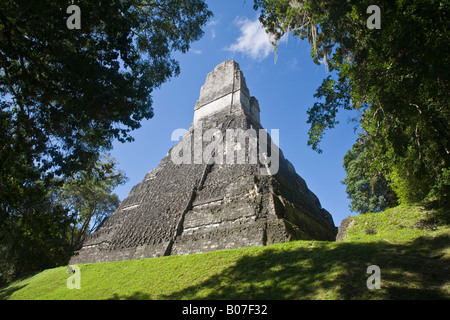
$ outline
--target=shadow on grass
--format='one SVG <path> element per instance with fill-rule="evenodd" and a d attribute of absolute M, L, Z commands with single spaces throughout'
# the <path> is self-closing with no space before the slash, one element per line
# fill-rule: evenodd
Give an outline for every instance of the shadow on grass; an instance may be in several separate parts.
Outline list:
<path fill-rule="evenodd" d="M 15 292 L 22 289 L 23 288 L 27 286 L 25 285 L 19 285 L 21 286 L 17 286 L 0 288 L 0 300 L 6 300 Z"/>
<path fill-rule="evenodd" d="M 128 295 L 123 295 L 121 296 L 116 293 L 114 293 L 112 297 L 111 297 L 106 300 L 152 300 L 152 297 L 149 295 L 145 293 L 137 292 L 132 293 L 134 294 Z"/>
<path fill-rule="evenodd" d="M 27 286 L 27 284 L 19 285 L 14 285 L 14 283 L 18 283 L 24 280 L 32 277 L 39 273 L 41 271 L 31 271 L 25 274 L 24 274 L 19 277 L 15 278 L 12 282 L 3 287 L 0 287 L 0 300 L 5 300 L 9 299 L 14 292 L 18 291 Z"/>
<path fill-rule="evenodd" d="M 416 223 L 415 227 L 419 229 L 432 230 L 436 230 L 440 226 L 450 226 L 450 215 L 448 211 L 436 203 L 431 202 L 423 205 L 429 212 L 426 218 L 422 219 Z"/>
<path fill-rule="evenodd" d="M 267 249 L 258 254 L 251 254 L 244 256 L 233 266 L 199 284 L 190 286 L 168 295 L 151 297 L 145 293 L 137 292 L 128 296 L 115 295 L 110 299 L 212 299 L 234 299 L 238 300 L 257 299 L 414 299 L 449 299 L 450 259 L 444 255 L 442 250 L 449 247 L 449 235 L 432 238 L 419 238 L 406 245 L 395 245 L 384 242 L 362 243 L 314 243 L 314 247 L 297 247 L 285 250 Z M 381 270 L 381 290 L 369 290 L 366 283 L 369 276 L 366 272 L 369 265 L 378 265 Z"/>

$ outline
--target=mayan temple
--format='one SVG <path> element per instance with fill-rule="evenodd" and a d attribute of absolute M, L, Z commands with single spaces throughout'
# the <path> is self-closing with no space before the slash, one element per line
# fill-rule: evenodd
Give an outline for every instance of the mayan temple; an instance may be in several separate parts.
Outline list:
<path fill-rule="evenodd" d="M 71 259 L 70 264 L 149 258 L 170 255 L 183 255 L 216 250 L 267 245 L 295 240 L 335 240 L 337 231 L 331 216 L 321 205 L 318 199 L 308 188 L 304 180 L 296 173 L 294 168 L 278 148 L 274 134 L 265 132 L 260 123 L 260 111 L 258 102 L 250 93 L 238 64 L 234 61 L 226 61 L 217 66 L 207 77 L 195 106 L 193 122 L 188 130 L 180 134 L 180 140 L 159 163 L 158 167 L 147 173 L 142 182 L 133 187 L 130 193 L 113 214 L 106 218 L 94 233 L 88 236 L 82 247 Z"/>

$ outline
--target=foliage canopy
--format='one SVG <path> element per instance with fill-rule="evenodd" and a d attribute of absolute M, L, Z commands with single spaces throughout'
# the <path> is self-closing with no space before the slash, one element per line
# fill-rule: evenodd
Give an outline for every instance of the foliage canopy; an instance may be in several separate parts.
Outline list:
<path fill-rule="evenodd" d="M 369 176 L 385 175 L 402 203 L 418 202 L 430 196 L 448 205 L 450 182 L 448 172 L 450 165 L 450 95 L 449 74 L 445 68 L 450 64 L 449 48 L 449 22 L 450 8 L 448 0 L 396 0 L 377 1 L 381 14 L 381 29 L 368 29 L 367 20 L 371 17 L 366 11 L 373 1 L 305 0 L 254 0 L 254 8 L 261 11 L 260 20 L 268 32 L 274 34 L 276 39 L 280 39 L 283 34 L 291 32 L 303 39 L 308 39 L 312 47 L 311 54 L 315 63 L 325 63 L 332 74 L 325 79 L 314 96 L 319 99 L 308 111 L 310 128 L 308 144 L 315 150 L 321 152 L 319 145 L 326 130 L 332 128 L 337 124 L 336 115 L 341 110 L 361 110 L 361 115 L 358 121 L 362 132 L 359 139 L 367 153 Z"/>
<path fill-rule="evenodd" d="M 81 29 L 68 29 L 66 22 L 70 15 L 65 11 L 74 1 L 40 0 L 0 1 L 0 164 L 0 249 L 14 266 L 18 266 L 14 261 L 43 262 L 31 264 L 23 263 L 17 272 L 56 264 L 60 256 L 55 252 L 63 250 L 68 225 L 72 221 L 61 203 L 52 203 L 47 190 L 54 190 L 83 172 L 93 172 L 100 155 L 110 149 L 115 139 L 124 142 L 133 140 L 130 132 L 140 127 L 140 122 L 153 116 L 151 92 L 180 72 L 178 62 L 171 56 L 174 51 L 187 52 L 191 43 L 203 35 L 202 27 L 212 14 L 203 0 L 96 0 L 79 0 L 76 4 L 81 10 Z"/>

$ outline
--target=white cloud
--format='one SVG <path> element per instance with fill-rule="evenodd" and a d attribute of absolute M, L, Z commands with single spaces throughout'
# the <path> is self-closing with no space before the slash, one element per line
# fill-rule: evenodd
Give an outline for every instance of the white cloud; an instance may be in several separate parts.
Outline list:
<path fill-rule="evenodd" d="M 246 18 L 240 18 L 236 18 L 234 23 L 240 28 L 240 35 L 235 42 L 224 49 L 233 52 L 238 52 L 248 56 L 252 59 L 260 61 L 266 58 L 273 51 L 273 47 L 270 41 L 269 36 L 265 31 L 258 19 L 252 21 Z"/>
<path fill-rule="evenodd" d="M 191 49 L 190 51 L 196 54 L 200 54 L 199 55 L 203 53 L 201 52 L 203 51 L 195 49 Z"/>
<path fill-rule="evenodd" d="M 219 24 L 220 23 L 220 19 L 214 19 L 216 20 L 211 20 L 207 22 L 206 26 L 215 26 Z"/>
<path fill-rule="evenodd" d="M 211 37 L 212 40 L 214 40 L 216 36 L 216 31 L 215 27 L 220 24 L 220 19 L 215 19 L 217 20 L 212 20 L 207 23 L 206 26 L 209 27 L 210 27 Z"/>
<path fill-rule="evenodd" d="M 293 71 L 297 71 L 301 69 L 300 68 L 298 64 L 298 61 L 296 57 L 293 57 L 293 58 L 287 61 L 288 68 Z"/>

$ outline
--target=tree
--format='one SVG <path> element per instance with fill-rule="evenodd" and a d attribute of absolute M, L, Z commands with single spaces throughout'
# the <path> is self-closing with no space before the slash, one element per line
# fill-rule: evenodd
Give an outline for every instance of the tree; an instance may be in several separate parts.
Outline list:
<path fill-rule="evenodd" d="M 101 161 L 97 163 L 95 167 L 89 171 L 85 170 L 77 172 L 73 177 L 65 180 L 62 186 L 54 189 L 50 194 L 53 203 L 58 206 L 62 207 L 66 211 L 71 222 L 70 226 L 68 244 L 71 252 L 78 249 L 88 234 L 92 233 L 106 217 L 113 213 L 120 203 L 118 196 L 113 193 L 114 188 L 126 182 L 127 179 L 124 173 L 116 168 L 117 163 L 114 160 L 104 156 Z"/>
<path fill-rule="evenodd" d="M 114 159 L 103 156 L 101 160 L 92 168 L 78 172 L 63 181 L 59 179 L 54 179 L 48 183 L 42 182 L 19 191 L 20 203 L 16 205 L 16 213 L 3 216 L 0 232 L 0 273 L 11 275 L 20 275 L 26 272 L 56 266 L 67 263 L 74 250 L 80 246 L 87 234 L 91 233 L 101 222 L 104 218 L 112 213 L 120 203 L 118 196 L 113 193 L 113 189 L 127 180 L 124 173 L 116 168 L 117 164 Z"/>
<path fill-rule="evenodd" d="M 383 211 L 388 208 L 396 206 L 398 204 L 396 195 L 390 186 L 390 182 L 381 171 L 376 175 L 369 175 L 368 165 L 370 161 L 367 156 L 363 141 L 359 141 L 345 154 L 343 164 L 346 171 L 346 176 L 342 183 L 346 185 L 346 192 L 351 200 L 350 207 L 351 211 L 362 213 L 375 212 Z"/>
<path fill-rule="evenodd" d="M 72 15 L 66 11 L 73 1 L 40 0 L 0 1 L 0 4 L 0 219 L 0 249 L 17 247 L 37 257 L 44 257 L 52 251 L 64 250 L 50 239 L 65 237 L 69 220 L 60 206 L 55 207 L 48 197 L 48 191 L 60 187 L 79 172 L 90 172 L 96 165 L 101 154 L 109 150 L 115 138 L 122 142 L 132 141 L 131 131 L 140 127 L 140 122 L 153 116 L 151 92 L 180 72 L 179 64 L 172 56 L 173 51 L 187 52 L 191 43 L 203 35 L 202 27 L 211 15 L 203 0 L 133 0 L 127 1 L 105 0 L 77 0 L 81 20 L 80 28 L 67 28 L 74 21 L 66 21 Z M 58 259 L 51 258 L 38 265 L 28 258 L 30 269 L 52 264 Z M 10 259 L 22 259 L 20 254 L 13 254 Z M 21 236 L 28 233 L 32 242 Z M 27 268 L 24 262 L 22 271 Z"/>
<path fill-rule="evenodd" d="M 69 249 L 67 242 L 70 220 L 66 212 L 62 207 L 53 205 L 46 196 L 47 191 L 43 184 L 22 187 L 18 196 L 21 200 L 20 204 L 14 204 L 14 209 L 1 216 L 0 241 L 0 273 L 4 274 L 11 278 L 31 271 L 40 270 L 44 268 L 53 267 L 66 263 Z"/>
<path fill-rule="evenodd" d="M 310 127 L 308 144 L 315 150 L 321 151 L 319 145 L 325 131 L 337 125 L 336 116 L 340 110 L 357 109 L 361 111 L 359 123 L 365 135 L 364 144 L 371 163 L 367 164 L 371 176 L 383 169 L 399 197 L 400 202 L 416 202 L 430 196 L 437 198 L 443 206 L 448 200 L 450 182 L 447 175 L 450 165 L 450 111 L 449 107 L 450 97 L 449 75 L 443 66 L 449 65 L 450 60 L 447 48 L 449 42 L 448 31 L 449 2 L 433 0 L 397 1 L 386 0 L 377 2 L 381 12 L 381 29 L 368 28 L 368 20 L 372 16 L 366 12 L 372 1 L 304 0 L 255 0 L 255 9 L 261 9 L 260 19 L 267 31 L 275 35 L 278 40 L 284 33 L 291 32 L 303 39 L 308 39 L 313 47 L 311 53 L 315 63 L 324 62 L 333 74 L 326 78 L 314 96 L 319 99 L 308 111 Z"/>
<path fill-rule="evenodd" d="M 81 29 L 68 29 L 66 25 L 68 1 L 45 0 L 41 1 L 24 0 L 20 1 L 3 1 L 0 5 L 0 89 L 2 100 L 2 111 L 13 115 L 15 126 L 22 125 L 25 135 L 32 145 L 36 162 L 46 171 L 51 170 L 57 174 L 69 173 L 85 168 L 87 163 L 93 165 L 101 148 L 109 149 L 113 140 L 131 141 L 130 131 L 140 127 L 140 121 L 153 117 L 151 92 L 180 71 L 178 64 L 170 55 L 175 50 L 185 53 L 189 48 L 191 42 L 199 39 L 203 33 L 201 29 L 211 14 L 203 0 L 154 0 L 113 1 L 109 0 L 79 1 L 82 23 Z"/>

